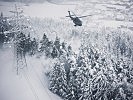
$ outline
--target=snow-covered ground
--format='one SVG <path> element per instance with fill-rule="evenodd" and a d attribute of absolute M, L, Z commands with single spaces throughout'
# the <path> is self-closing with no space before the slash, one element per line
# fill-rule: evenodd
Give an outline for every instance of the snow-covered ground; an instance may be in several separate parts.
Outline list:
<path fill-rule="evenodd" d="M 27 64 L 28 68 L 26 68 L 19 70 L 19 75 L 16 74 L 16 70 L 15 66 L 14 55 L 13 48 L 5 48 L 7 49 L 0 50 L 0 100 L 45 100 L 61 100 L 58 96 L 50 92 L 48 88 L 48 83 L 47 79 L 43 73 L 44 67 L 40 60 L 38 58 L 38 60 L 34 58 L 26 58 L 27 62 Z M 45 63 L 45 60 L 44 61 Z"/>

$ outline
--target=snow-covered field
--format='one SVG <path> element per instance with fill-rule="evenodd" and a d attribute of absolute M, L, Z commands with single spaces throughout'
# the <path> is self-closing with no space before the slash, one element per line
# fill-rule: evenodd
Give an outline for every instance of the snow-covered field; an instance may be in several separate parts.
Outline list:
<path fill-rule="evenodd" d="M 80 42 L 79 37 L 76 37 L 75 34 L 71 34 L 75 36 L 70 38 L 69 37 L 71 32 L 73 31 L 78 33 L 84 33 L 88 34 L 89 32 L 93 33 L 94 32 L 102 32 L 101 28 L 102 29 L 111 29 L 120 30 L 124 32 L 129 32 L 127 33 L 133 34 L 133 2 L 129 3 L 125 3 L 119 0 L 120 1 L 111 0 L 113 1 L 99 0 L 92 1 L 83 0 L 85 1 L 71 2 L 65 2 L 56 4 L 48 2 L 46 2 L 43 4 L 32 4 L 32 3 L 27 6 L 24 4 L 16 2 L 8 3 L 10 2 L 0 2 L 0 12 L 3 12 L 4 16 L 14 16 L 14 14 L 8 11 L 14 11 L 15 7 L 15 4 L 21 8 L 19 9 L 23 9 L 24 15 L 31 18 L 31 24 L 33 28 L 36 32 L 38 37 L 42 38 L 43 33 L 47 33 L 50 39 L 54 38 L 55 40 L 55 35 L 58 35 L 61 39 L 61 41 L 65 41 L 72 45 L 75 51 L 77 51 L 81 41 Z M 8 48 L 0 50 L 0 100 L 60 100 L 61 98 L 54 94 L 49 91 L 48 86 L 48 81 L 44 73 L 51 62 L 48 61 L 44 59 L 45 58 L 41 59 L 34 57 L 26 57 L 27 61 L 27 68 L 21 69 L 19 75 L 16 75 L 13 47 L 12 48 Z M 83 26 L 81 27 L 74 27 L 72 22 L 68 18 L 64 17 L 69 14 L 67 12 L 68 10 L 72 11 L 78 15 L 78 16 L 85 15 L 92 15 L 92 16 L 81 19 L 83 22 Z M 50 25 L 53 22 L 49 23 L 45 22 L 46 18 L 56 21 L 53 23 L 60 22 L 56 25 L 61 24 L 58 26 L 53 26 L 57 24 L 54 24 L 51 28 Z M 82 34 L 78 35 L 82 37 Z M 93 36 L 92 34 L 89 36 Z"/>

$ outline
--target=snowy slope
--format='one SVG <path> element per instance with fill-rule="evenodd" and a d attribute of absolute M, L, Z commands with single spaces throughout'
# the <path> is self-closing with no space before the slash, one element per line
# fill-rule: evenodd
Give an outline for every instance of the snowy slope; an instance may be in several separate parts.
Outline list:
<path fill-rule="evenodd" d="M 20 71 L 19 75 L 16 74 L 14 63 L 14 57 L 13 50 L 12 48 L 8 48 L 8 50 L 0 50 L 0 100 L 45 100 L 60 100 L 60 98 L 53 94 L 48 90 L 48 86 L 47 82 L 48 82 L 44 74 L 43 73 L 43 67 L 39 61 L 33 58 L 28 58 L 27 61 L 28 68 L 29 69 L 25 68 L 21 70 Z M 34 63 L 30 63 L 33 62 L 34 59 Z"/>

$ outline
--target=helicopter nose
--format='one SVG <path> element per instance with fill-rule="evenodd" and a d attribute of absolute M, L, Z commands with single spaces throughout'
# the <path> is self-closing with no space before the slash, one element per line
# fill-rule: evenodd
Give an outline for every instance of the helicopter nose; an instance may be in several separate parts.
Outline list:
<path fill-rule="evenodd" d="M 79 26 L 82 26 L 82 23 L 78 23 Z"/>
<path fill-rule="evenodd" d="M 81 26 L 82 26 L 82 22 L 81 24 L 78 25 Z"/>
<path fill-rule="evenodd" d="M 80 26 L 82 26 L 82 22 L 80 20 L 79 25 Z"/>

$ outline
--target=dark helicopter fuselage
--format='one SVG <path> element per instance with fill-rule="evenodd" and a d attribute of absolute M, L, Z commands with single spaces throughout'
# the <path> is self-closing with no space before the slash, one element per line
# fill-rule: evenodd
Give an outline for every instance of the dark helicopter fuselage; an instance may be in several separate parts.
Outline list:
<path fill-rule="evenodd" d="M 82 26 L 82 21 L 77 17 L 70 17 L 73 21 L 73 22 L 75 25 L 73 26 Z"/>

